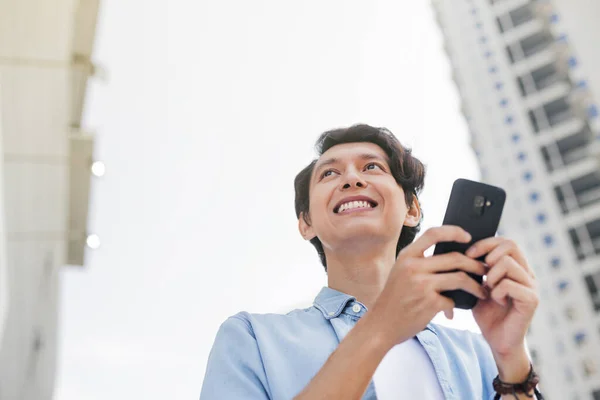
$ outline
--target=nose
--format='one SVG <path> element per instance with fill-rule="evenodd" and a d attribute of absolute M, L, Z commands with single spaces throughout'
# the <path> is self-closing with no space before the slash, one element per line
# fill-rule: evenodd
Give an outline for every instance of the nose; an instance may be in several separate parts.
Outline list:
<path fill-rule="evenodd" d="M 357 173 L 353 171 L 349 171 L 345 176 L 342 185 L 341 189 L 344 190 L 349 189 L 353 187 L 361 188 L 365 188 L 367 185 L 366 181 L 358 174 Z"/>

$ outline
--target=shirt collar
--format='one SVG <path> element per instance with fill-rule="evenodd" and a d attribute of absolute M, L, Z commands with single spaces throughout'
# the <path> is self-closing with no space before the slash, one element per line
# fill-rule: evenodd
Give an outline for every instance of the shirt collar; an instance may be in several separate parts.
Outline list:
<path fill-rule="evenodd" d="M 317 296 L 314 301 L 314 306 L 321 311 L 324 317 L 328 320 L 338 317 L 349 302 L 356 300 L 355 297 L 351 296 L 328 287 L 323 287 Z"/>
<path fill-rule="evenodd" d="M 339 316 L 351 300 L 356 302 L 356 298 L 352 296 L 328 287 L 323 287 L 313 302 L 314 306 L 322 313 L 325 319 L 330 320 Z M 437 333 L 433 325 L 430 323 L 425 327 L 436 335 Z M 363 305 L 366 309 L 367 307 Z"/>

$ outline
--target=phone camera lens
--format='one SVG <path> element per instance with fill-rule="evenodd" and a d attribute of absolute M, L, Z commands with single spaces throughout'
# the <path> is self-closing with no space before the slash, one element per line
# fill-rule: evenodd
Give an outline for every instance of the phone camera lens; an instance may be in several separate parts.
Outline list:
<path fill-rule="evenodd" d="M 476 196 L 474 200 L 474 204 L 475 208 L 482 208 L 485 204 L 485 198 L 482 196 Z"/>

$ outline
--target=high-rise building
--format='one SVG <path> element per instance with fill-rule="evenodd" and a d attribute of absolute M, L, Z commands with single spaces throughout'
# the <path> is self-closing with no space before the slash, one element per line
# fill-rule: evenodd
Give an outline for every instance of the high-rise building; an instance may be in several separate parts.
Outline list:
<path fill-rule="evenodd" d="M 0 400 L 52 400 L 57 359 L 58 311 L 60 288 L 60 270 L 65 264 L 82 265 L 85 247 L 93 137 L 82 130 L 80 124 L 88 78 L 95 71 L 90 59 L 95 34 L 98 0 L 5 0 L 0 3 Z"/>
<path fill-rule="evenodd" d="M 595 0 L 433 0 L 435 14 L 443 33 L 454 79 L 462 100 L 462 110 L 472 136 L 472 146 L 478 158 L 483 181 L 506 188 L 507 201 L 501 227 L 502 234 L 514 238 L 525 250 L 539 281 L 541 302 L 527 339 L 533 360 L 542 378 L 542 387 L 548 399 L 600 399 L 600 150 L 600 2 Z"/>

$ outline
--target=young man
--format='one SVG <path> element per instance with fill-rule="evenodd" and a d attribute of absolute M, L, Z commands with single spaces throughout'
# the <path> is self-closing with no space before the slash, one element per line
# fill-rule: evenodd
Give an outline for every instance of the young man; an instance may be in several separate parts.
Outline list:
<path fill-rule="evenodd" d="M 200 400 L 228 399 L 376 399 L 373 374 L 391 349 L 401 351 L 401 367 L 394 383 L 401 399 L 492 399 L 497 394 L 492 384 L 495 378 L 503 399 L 532 399 L 537 378 L 526 353 L 525 336 L 538 303 L 534 275 L 517 244 L 499 236 L 475 243 L 465 255 L 457 253 L 425 257 L 423 253 L 438 242 L 470 242 L 470 235 L 458 227 L 446 226 L 430 229 L 414 242 L 422 217 L 417 195 L 423 186 L 424 167 L 388 130 L 364 125 L 324 132 L 317 142 L 318 157 L 295 177 L 296 211 L 301 235 L 315 246 L 328 276 L 328 286 L 322 289 L 309 309 L 291 311 L 285 315 L 240 313 L 227 319 L 220 328 L 210 355 Z M 440 310 L 452 319 L 454 302 L 439 293 L 455 289 L 462 289 L 480 298 L 472 313 L 483 335 L 432 324 L 431 320 Z M 480 285 L 464 272 L 487 275 L 486 285 Z M 487 253 L 484 264 L 474 260 Z"/>

